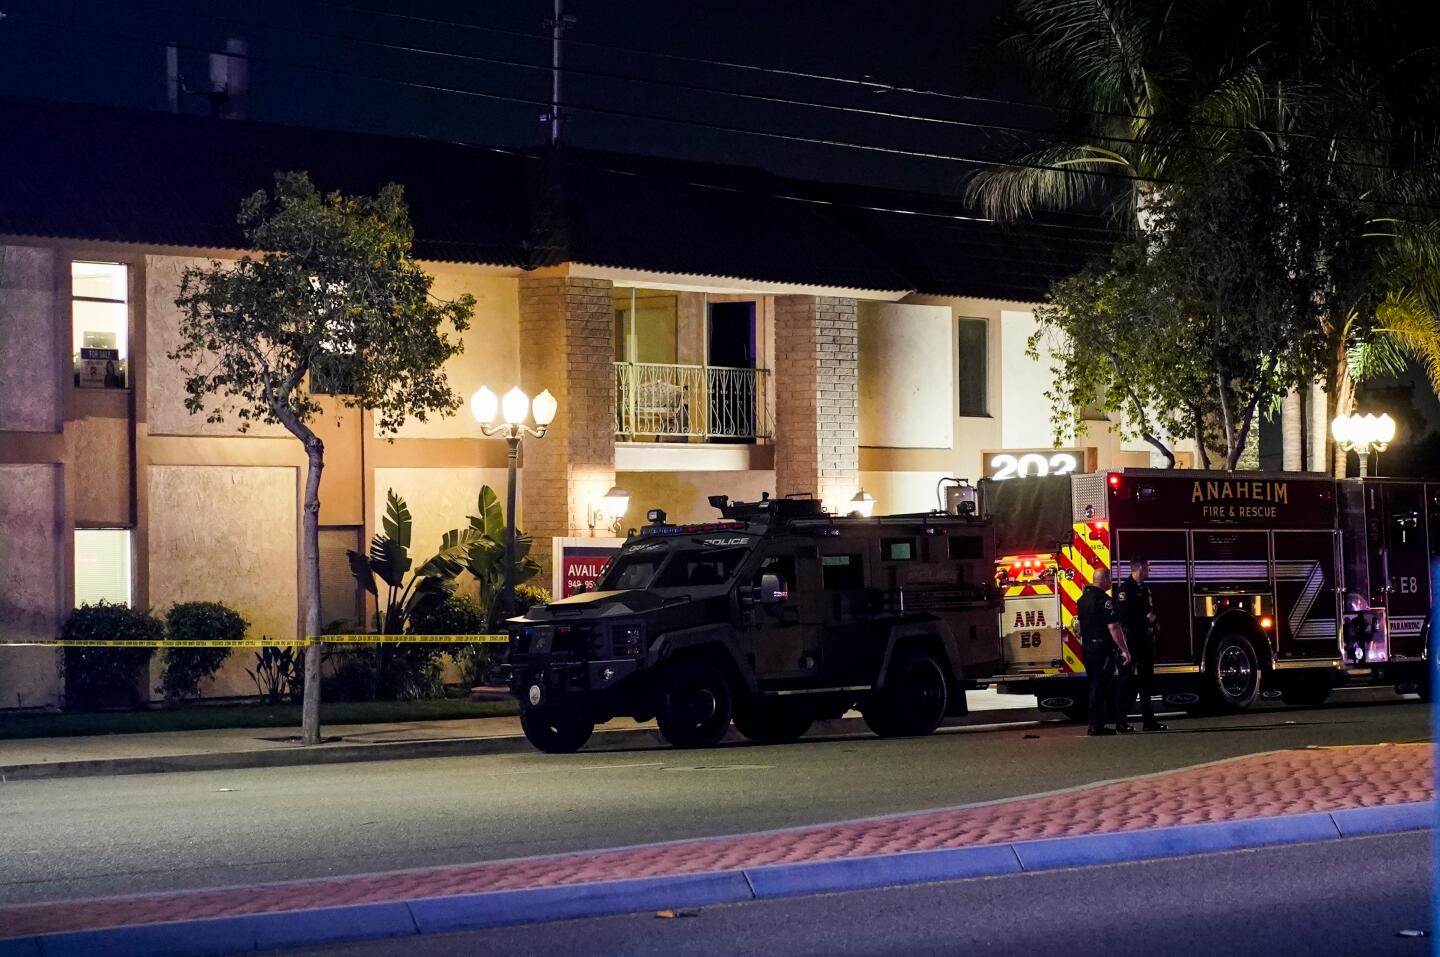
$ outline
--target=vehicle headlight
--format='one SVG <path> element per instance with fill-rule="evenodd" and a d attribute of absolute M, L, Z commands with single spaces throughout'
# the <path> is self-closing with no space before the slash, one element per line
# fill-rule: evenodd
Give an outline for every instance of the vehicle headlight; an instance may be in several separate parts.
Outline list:
<path fill-rule="evenodd" d="M 644 634 L 642 625 L 636 623 L 612 626 L 611 643 L 612 653 L 618 657 L 638 657 L 644 650 Z"/>

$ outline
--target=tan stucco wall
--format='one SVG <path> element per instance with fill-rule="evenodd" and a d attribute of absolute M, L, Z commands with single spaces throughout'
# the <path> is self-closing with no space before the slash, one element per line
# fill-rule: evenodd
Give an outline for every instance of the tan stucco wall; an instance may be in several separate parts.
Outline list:
<path fill-rule="evenodd" d="M 862 446 L 902 448 L 949 448 L 953 447 L 956 362 L 951 312 L 942 306 L 869 302 L 860 302 L 858 310 L 859 346 L 859 441 Z"/>
<path fill-rule="evenodd" d="M 446 364 L 445 370 L 450 386 L 463 402 L 454 414 L 447 417 L 432 416 L 426 421 L 410 420 L 396 435 L 403 438 L 456 438 L 475 437 L 481 434 L 468 406 L 471 395 L 485 384 L 500 396 L 520 382 L 518 330 L 518 281 L 512 278 L 485 275 L 481 268 L 439 263 L 424 263 L 423 268 L 435 278 L 431 295 L 451 301 L 466 291 L 476 298 L 470 329 L 458 336 L 465 350 Z"/>
<path fill-rule="evenodd" d="M 298 471 L 287 467 L 151 466 L 148 478 L 149 524 L 149 595 L 154 612 L 162 614 L 178 601 L 223 601 L 250 621 L 250 636 L 295 637 L 298 633 L 299 550 L 297 520 Z M 242 671 L 254 655 L 243 650 L 231 656 L 212 686 L 202 689 L 206 695 L 254 694 L 254 684 Z"/>
<path fill-rule="evenodd" d="M 60 366 L 61 346 L 57 338 L 55 253 L 51 249 L 23 246 L 0 246 L 0 431 L 59 432 L 62 417 L 61 386 L 66 381 Z"/>
<path fill-rule="evenodd" d="M 149 433 L 155 435 L 190 435 L 229 436 L 241 434 L 234 413 L 228 413 L 222 423 L 207 423 L 205 413 L 189 414 L 185 407 L 184 376 L 178 363 L 171 362 L 166 355 L 180 344 L 179 327 L 181 311 L 173 304 L 179 290 L 180 275 L 187 266 L 208 266 L 211 260 L 195 257 L 152 256 L 145 256 L 146 376 L 146 417 Z M 255 436 L 287 435 L 282 426 L 256 423 L 245 434 Z M 207 411 L 220 405 L 220 399 L 212 399 L 206 406 Z"/>
<path fill-rule="evenodd" d="M 648 509 L 663 508 L 671 522 L 700 522 L 717 520 L 720 516 L 706 501 L 710 495 L 725 494 L 733 500 L 746 501 L 758 500 L 763 492 L 774 494 L 776 474 L 772 471 L 747 471 L 698 472 L 625 472 L 616 474 L 616 483 L 630 494 L 629 507 L 621 529 L 644 526 Z M 603 537 L 609 534 L 608 530 L 597 528 L 597 534 Z"/>
<path fill-rule="evenodd" d="M 0 575 L 0 634 L 9 639 L 52 640 L 58 635 L 62 591 L 69 580 L 64 571 L 61 467 L 50 465 L 0 465 Z M 59 703 L 61 687 L 57 671 L 57 653 L 46 649 L 0 647 L 0 708 L 52 706 Z"/>

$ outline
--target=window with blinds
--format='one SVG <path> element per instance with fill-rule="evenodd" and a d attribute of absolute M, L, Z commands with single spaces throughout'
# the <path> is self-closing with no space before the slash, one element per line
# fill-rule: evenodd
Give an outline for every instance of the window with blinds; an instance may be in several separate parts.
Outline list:
<path fill-rule="evenodd" d="M 363 608 L 360 588 L 350 569 L 346 550 L 361 550 L 361 530 L 359 526 L 332 526 L 319 529 L 320 598 L 322 627 L 329 628 L 334 622 L 343 622 L 346 629 L 361 626 L 363 617 Z"/>
<path fill-rule="evenodd" d="M 74 607 L 105 601 L 129 605 L 131 601 L 131 529 L 75 529 L 75 548 Z"/>

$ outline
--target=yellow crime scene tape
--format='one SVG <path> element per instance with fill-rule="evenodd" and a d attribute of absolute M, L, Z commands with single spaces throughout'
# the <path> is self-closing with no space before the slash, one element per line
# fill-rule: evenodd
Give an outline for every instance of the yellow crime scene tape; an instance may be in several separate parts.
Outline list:
<path fill-rule="evenodd" d="M 509 636 L 498 634 L 474 635 L 364 635 L 328 635 L 291 639 L 244 640 L 235 642 L 216 640 L 172 640 L 168 639 L 144 640 L 62 639 L 39 641 L 0 639 L 0 647 L 43 647 L 178 648 L 251 648 L 390 643 L 399 644 L 508 644 Z"/>

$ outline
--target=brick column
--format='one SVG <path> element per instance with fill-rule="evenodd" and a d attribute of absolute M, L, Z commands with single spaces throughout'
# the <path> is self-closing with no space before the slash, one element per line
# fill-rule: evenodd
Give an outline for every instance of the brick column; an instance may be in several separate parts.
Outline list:
<path fill-rule="evenodd" d="M 813 492 L 833 509 L 841 509 L 858 488 L 858 338 L 856 300 L 848 298 L 789 295 L 775 298 L 776 493 Z"/>
<path fill-rule="evenodd" d="M 614 483 L 614 375 L 612 370 L 614 323 L 611 283 L 607 280 L 564 278 L 528 278 L 519 280 L 519 321 L 522 387 L 532 396 L 547 387 L 558 400 L 558 415 L 544 439 L 526 439 L 522 452 L 521 513 L 524 530 L 534 537 L 534 556 L 548 564 L 552 537 L 589 535 L 587 508 L 605 494 Z"/>

